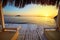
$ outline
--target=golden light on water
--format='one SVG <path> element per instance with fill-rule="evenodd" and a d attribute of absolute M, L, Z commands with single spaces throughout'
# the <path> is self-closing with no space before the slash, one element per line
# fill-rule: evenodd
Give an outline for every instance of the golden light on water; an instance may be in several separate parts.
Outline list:
<path fill-rule="evenodd" d="M 27 23 L 32 23 L 44 26 L 45 27 L 56 27 L 56 23 L 54 19 L 53 18 L 45 17 L 22 17 L 24 20 L 25 21 L 29 22 Z M 24 18 L 25 18 L 26 19 L 24 19 Z"/>

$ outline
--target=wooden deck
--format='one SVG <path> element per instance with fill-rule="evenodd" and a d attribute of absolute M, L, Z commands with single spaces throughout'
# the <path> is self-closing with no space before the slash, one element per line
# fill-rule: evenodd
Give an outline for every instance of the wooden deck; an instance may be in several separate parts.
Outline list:
<path fill-rule="evenodd" d="M 18 36 L 18 32 L 6 31 L 2 32 L 0 32 L 0 40 L 16 40 Z"/>
<path fill-rule="evenodd" d="M 44 35 L 44 30 L 45 24 L 43 27 L 42 25 L 38 26 L 34 24 L 15 24 L 13 25 L 9 24 L 5 27 L 7 28 L 13 27 L 14 28 L 20 26 L 21 26 L 21 29 L 19 31 L 19 35 L 18 40 L 46 40 L 45 36 Z M 49 26 L 48 26 L 49 28 L 51 27 Z M 10 27 L 8 27 L 8 26 L 9 26 Z"/>
<path fill-rule="evenodd" d="M 34 29 L 36 30 L 32 30 L 29 28 L 25 29 L 27 30 L 21 29 L 20 31 L 20 35 L 18 39 L 19 40 L 41 40 L 41 35 L 40 34 L 41 30 L 40 32 L 38 28 Z"/>
<path fill-rule="evenodd" d="M 45 31 L 45 34 L 48 40 L 60 40 L 60 32 L 56 31 Z"/>

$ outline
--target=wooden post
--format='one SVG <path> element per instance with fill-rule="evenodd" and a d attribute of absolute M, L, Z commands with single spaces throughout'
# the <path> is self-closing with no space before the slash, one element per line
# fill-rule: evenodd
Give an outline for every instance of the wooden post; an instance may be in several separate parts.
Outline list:
<path fill-rule="evenodd" d="M 2 29 L 5 28 L 4 21 L 4 16 L 2 12 L 3 12 L 2 7 L 2 0 L 0 0 L 0 24 L 2 25 Z"/>
<path fill-rule="evenodd" d="M 60 28 L 60 6 L 59 4 L 59 9 L 57 19 L 57 29 L 59 32 Z"/>

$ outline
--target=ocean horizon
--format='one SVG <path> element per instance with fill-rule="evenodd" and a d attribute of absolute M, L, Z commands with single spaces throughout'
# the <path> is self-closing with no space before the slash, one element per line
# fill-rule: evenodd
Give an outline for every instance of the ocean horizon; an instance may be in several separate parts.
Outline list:
<path fill-rule="evenodd" d="M 56 27 L 56 23 L 55 19 L 42 17 L 22 17 L 10 16 L 4 16 L 5 21 L 5 25 L 6 23 L 9 27 L 10 24 L 10 26 L 14 25 L 15 26 L 23 24 L 26 25 L 24 24 L 29 25 L 30 24 L 34 25 L 38 25 L 42 26 L 40 25 L 47 27 L 45 26 L 50 27 Z"/>

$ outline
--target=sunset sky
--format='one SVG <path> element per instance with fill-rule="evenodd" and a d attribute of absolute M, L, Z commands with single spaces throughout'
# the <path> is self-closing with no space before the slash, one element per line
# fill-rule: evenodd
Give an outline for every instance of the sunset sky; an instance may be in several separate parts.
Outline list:
<path fill-rule="evenodd" d="M 27 5 L 23 8 L 18 8 L 14 6 L 8 5 L 4 8 L 3 7 L 4 14 L 11 15 L 17 15 L 18 13 L 18 15 L 22 14 L 26 14 L 33 6 L 33 4 L 31 5 Z"/>
<path fill-rule="evenodd" d="M 3 9 L 4 14 L 7 15 L 28 15 L 26 16 L 30 15 L 35 16 L 33 15 L 38 16 L 53 16 L 53 17 L 57 15 L 58 11 L 59 10 L 55 7 L 57 6 L 48 5 L 50 6 L 44 5 L 37 4 L 39 5 L 35 4 L 31 4 L 27 5 L 23 8 L 19 8 L 9 5 L 8 5 L 4 8 Z"/>

